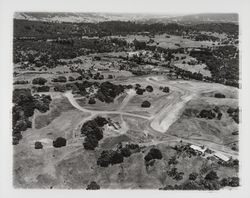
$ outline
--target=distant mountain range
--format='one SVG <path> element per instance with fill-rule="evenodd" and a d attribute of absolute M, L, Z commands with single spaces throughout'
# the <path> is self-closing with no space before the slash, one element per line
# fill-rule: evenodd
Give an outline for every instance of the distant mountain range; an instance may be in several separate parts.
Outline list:
<path fill-rule="evenodd" d="M 134 21 L 140 23 L 176 23 L 185 24 L 204 23 L 219 22 L 234 23 L 238 23 L 238 15 L 234 13 L 211 13 L 203 14 L 181 15 L 154 14 L 134 14 L 112 13 L 97 13 L 91 12 L 87 13 L 59 12 L 17 12 L 14 16 L 15 19 L 21 19 L 38 21 L 57 22 L 69 22 L 76 23 L 85 22 L 94 23 L 108 21 Z"/>

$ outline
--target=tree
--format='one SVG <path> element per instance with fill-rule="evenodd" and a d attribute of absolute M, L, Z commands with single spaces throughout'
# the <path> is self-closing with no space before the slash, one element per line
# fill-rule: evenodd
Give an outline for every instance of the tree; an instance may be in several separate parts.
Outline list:
<path fill-rule="evenodd" d="M 150 85 L 149 84 L 146 88 L 146 91 L 151 92 L 153 92 L 153 87 Z"/>
<path fill-rule="evenodd" d="M 42 149 L 43 147 L 42 143 L 38 141 L 36 142 L 35 143 L 35 149 Z"/>
<path fill-rule="evenodd" d="M 113 77 L 110 73 L 108 76 L 108 79 L 112 79 Z"/>
<path fill-rule="evenodd" d="M 39 78 L 35 78 L 32 80 L 32 84 L 43 85 L 48 81 L 44 78 L 40 77 Z"/>
<path fill-rule="evenodd" d="M 75 81 L 76 79 L 74 77 L 70 76 L 68 77 L 68 81 Z"/>
<path fill-rule="evenodd" d="M 151 105 L 149 101 L 143 101 L 141 105 L 141 107 L 145 108 L 149 108 Z"/>
<path fill-rule="evenodd" d="M 65 138 L 61 137 L 59 137 L 54 141 L 53 142 L 53 146 L 56 148 L 60 148 L 61 147 L 66 146 L 66 142 L 67 142 Z"/>
<path fill-rule="evenodd" d="M 86 189 L 87 190 L 99 190 L 100 188 L 100 186 L 94 181 L 93 181 L 89 184 L 88 185 Z"/>

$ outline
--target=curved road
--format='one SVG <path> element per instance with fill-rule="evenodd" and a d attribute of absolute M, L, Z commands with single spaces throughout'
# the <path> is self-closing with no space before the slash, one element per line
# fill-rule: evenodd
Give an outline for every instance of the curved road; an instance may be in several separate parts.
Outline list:
<path fill-rule="evenodd" d="M 154 115 L 149 117 L 150 116 L 145 116 L 132 113 L 125 112 L 124 113 L 120 107 L 119 110 L 113 111 L 106 111 L 90 110 L 83 107 L 79 105 L 71 92 L 71 91 L 64 93 L 64 95 L 74 107 L 83 112 L 90 113 L 90 115 L 83 120 L 78 124 L 81 124 L 94 117 L 101 114 L 114 114 L 123 115 L 140 118 L 148 120 L 149 129 L 153 129 L 153 134 L 158 133 L 162 134 L 166 132 L 171 125 L 179 118 L 184 107 L 186 103 L 196 97 L 197 93 L 174 85 L 168 84 L 171 89 L 176 91 L 169 98 L 168 96 L 168 101 L 161 110 Z M 215 148 L 212 148 L 213 150 L 230 156 L 237 157 L 237 153 L 230 150 L 225 146 L 214 143 Z M 163 134 L 175 139 L 174 141 L 179 141 L 181 140 L 185 142 L 193 144 L 197 144 L 197 142 L 192 140 L 178 137 L 167 134 Z M 162 83 L 153 78 L 147 77 L 146 80 L 151 84 L 158 86 L 166 86 L 166 83 Z M 134 93 L 130 92 L 124 100 L 126 104 L 121 104 L 121 107 L 123 107 L 127 104 L 132 97 L 133 97 Z M 159 141 L 159 143 L 167 142 L 169 141 Z"/>

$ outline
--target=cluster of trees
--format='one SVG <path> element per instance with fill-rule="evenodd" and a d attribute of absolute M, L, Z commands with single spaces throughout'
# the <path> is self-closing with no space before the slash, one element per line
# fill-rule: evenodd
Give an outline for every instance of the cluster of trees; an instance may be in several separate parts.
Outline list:
<path fill-rule="evenodd" d="M 179 144 L 181 145 L 176 145 L 172 148 L 177 151 L 177 155 L 184 154 L 184 152 L 187 156 L 191 157 L 192 156 L 196 156 L 197 154 L 194 149 L 190 148 L 190 144 Z M 176 160 L 174 157 L 170 159 L 172 159 L 172 160 L 168 162 L 173 162 L 174 165 Z"/>
<path fill-rule="evenodd" d="M 176 167 L 171 168 L 169 171 L 167 171 L 168 176 L 172 178 L 173 178 L 173 179 L 178 181 L 183 179 L 183 177 L 184 173 L 182 172 L 178 172 Z"/>
<path fill-rule="evenodd" d="M 216 172 L 212 170 L 213 171 L 208 172 L 204 177 L 201 175 L 197 173 L 191 173 L 189 176 L 189 180 L 188 180 L 181 184 L 172 186 L 173 185 L 168 185 L 162 188 L 159 189 L 162 190 L 218 190 L 223 187 L 228 186 L 235 187 L 239 186 L 239 178 L 237 177 L 230 177 L 224 178 L 220 180 Z"/>
<path fill-rule="evenodd" d="M 194 39 L 196 40 L 194 41 L 213 41 L 214 42 L 219 41 L 219 38 L 214 36 L 203 34 L 197 34 L 199 35 L 195 35 Z"/>
<path fill-rule="evenodd" d="M 94 181 L 92 181 L 89 185 L 88 183 L 86 190 L 99 190 L 100 188 L 100 186 Z"/>
<path fill-rule="evenodd" d="M 104 152 L 103 150 L 100 156 L 97 161 L 97 165 L 98 165 L 102 167 L 108 167 L 111 163 L 111 165 L 118 164 L 123 162 L 123 156 L 120 152 L 112 150 L 105 150 Z"/>
<path fill-rule="evenodd" d="M 68 39 L 61 39 L 60 42 L 56 39 L 51 41 L 52 42 L 41 39 L 35 40 L 22 40 L 14 39 L 14 63 L 27 62 L 31 65 L 38 67 L 45 66 L 49 68 L 52 68 L 59 64 L 64 64 L 60 59 L 72 59 L 84 55 L 91 53 L 98 53 L 118 51 L 122 51 L 126 50 L 127 44 L 121 47 L 122 46 L 118 46 L 125 41 L 120 42 L 119 45 L 114 44 L 111 39 L 97 39 L 89 38 L 76 37 Z M 52 36 L 57 36 L 57 32 Z M 31 49 L 33 53 L 28 53 Z M 39 46 L 37 44 L 39 40 Z M 23 52 L 26 52 L 25 56 Z"/>
<path fill-rule="evenodd" d="M 223 178 L 220 182 L 221 186 L 224 186 L 237 187 L 239 186 L 239 178 L 237 177 L 226 177 L 228 178 Z"/>
<path fill-rule="evenodd" d="M 101 83 L 97 92 L 95 96 L 98 99 L 103 102 L 109 103 L 113 102 L 115 97 L 124 92 L 124 86 L 120 85 L 116 85 L 108 81 Z"/>
<path fill-rule="evenodd" d="M 169 165 L 174 165 L 178 164 L 178 162 L 176 158 L 176 156 L 173 156 L 169 159 L 168 164 Z"/>
<path fill-rule="evenodd" d="M 230 108 L 232 107 L 228 108 L 227 112 L 230 117 L 238 124 L 239 124 L 239 108 Z"/>
<path fill-rule="evenodd" d="M 140 148 L 138 144 L 128 143 L 130 144 L 126 144 L 123 148 L 122 144 L 120 144 L 118 145 L 116 150 L 108 150 L 102 151 L 101 155 L 100 156 L 97 161 L 97 165 L 101 166 L 102 167 L 107 167 L 110 165 L 118 164 L 123 162 L 124 158 L 128 157 L 134 153 L 140 152 Z"/>
<path fill-rule="evenodd" d="M 239 53 L 238 48 L 232 45 L 228 45 L 226 46 L 220 46 L 216 48 L 212 49 L 206 49 L 204 48 L 199 51 L 194 51 L 194 50 L 190 52 L 190 56 L 194 57 L 195 58 L 199 61 L 206 64 L 212 75 L 212 79 L 210 79 L 214 82 L 220 83 L 232 86 L 239 87 L 239 82 L 238 84 L 239 76 Z"/>
<path fill-rule="evenodd" d="M 211 119 L 218 118 L 216 119 L 220 120 L 222 116 L 223 115 L 218 106 L 217 106 L 213 109 L 205 109 L 201 110 L 197 116 L 197 117 L 202 118 Z"/>
<path fill-rule="evenodd" d="M 130 21 L 108 21 L 96 23 L 51 23 L 39 21 L 32 21 L 14 19 L 14 37 L 18 38 L 25 37 L 30 37 L 36 39 L 51 38 L 55 38 L 59 34 L 61 38 L 66 39 L 64 38 L 80 37 L 84 35 L 91 37 L 92 36 L 96 36 L 100 37 L 114 35 L 122 35 L 133 34 L 141 32 L 148 32 L 151 34 L 157 34 L 164 33 L 177 35 L 181 35 L 185 32 L 196 32 L 200 31 L 213 32 L 224 33 L 232 35 L 238 35 L 238 25 L 231 23 L 209 23 L 193 25 L 182 25 L 174 23 L 170 23 L 164 24 L 163 23 L 141 24 Z M 116 42 L 114 38 L 112 41 L 118 45 L 123 45 L 122 41 Z"/>
<path fill-rule="evenodd" d="M 32 96 L 31 91 L 30 89 L 15 89 L 13 92 L 13 101 L 14 105 L 12 109 L 12 126 L 13 130 L 12 132 L 13 140 L 13 144 L 16 145 L 22 137 L 22 136 L 21 132 L 26 130 L 27 128 L 31 128 L 32 124 L 30 120 L 28 119 L 34 114 L 34 110 L 37 109 L 41 112 L 43 113 L 49 110 L 49 105 L 51 101 L 51 97 L 49 96 L 44 95 L 35 97 Z"/>
<path fill-rule="evenodd" d="M 105 118 L 99 116 L 92 120 L 90 120 L 88 121 L 83 124 L 81 128 L 81 134 L 85 136 L 86 136 L 84 141 L 83 145 L 86 150 L 94 150 L 98 145 L 98 141 L 100 141 L 103 137 L 103 126 L 108 123 L 108 120 Z"/>
<path fill-rule="evenodd" d="M 177 79 L 180 75 L 181 78 L 188 79 L 193 79 L 202 81 L 203 79 L 203 75 L 200 73 L 194 72 L 194 73 L 190 71 L 185 70 L 177 67 L 175 67 L 175 74 L 177 75 Z"/>
<path fill-rule="evenodd" d="M 232 159 L 231 157 L 231 159 L 227 161 L 221 161 L 220 159 L 217 163 L 222 166 L 234 168 L 237 170 L 239 169 L 239 160 L 237 159 Z"/>

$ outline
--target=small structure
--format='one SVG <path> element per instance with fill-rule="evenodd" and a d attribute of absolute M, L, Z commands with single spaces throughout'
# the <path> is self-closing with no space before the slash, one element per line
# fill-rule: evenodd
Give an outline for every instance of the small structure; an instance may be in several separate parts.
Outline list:
<path fill-rule="evenodd" d="M 220 160 L 227 162 L 230 158 L 220 153 L 216 152 L 215 154 L 214 152 L 214 157 L 215 157 Z"/>
<path fill-rule="evenodd" d="M 204 153 L 206 149 L 204 146 L 202 149 L 202 147 L 195 145 L 191 145 L 190 148 L 191 148 L 197 152 L 201 154 L 205 154 Z"/>

